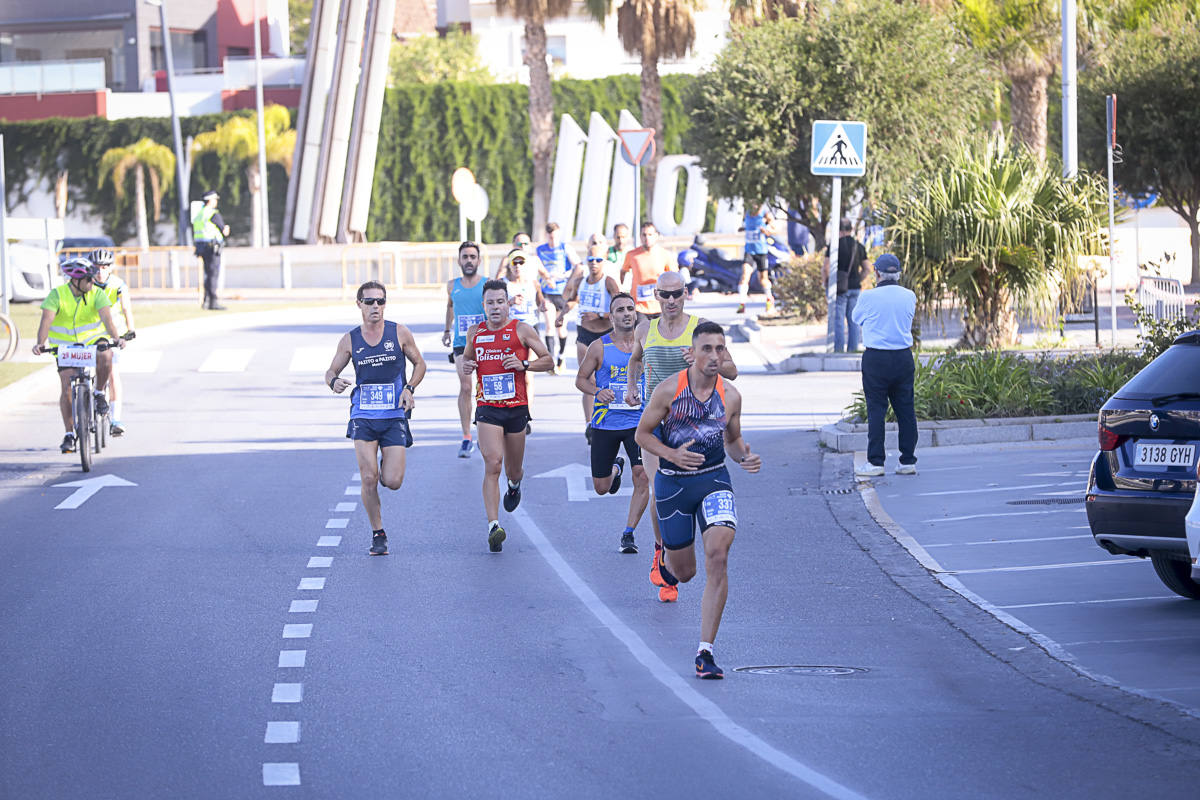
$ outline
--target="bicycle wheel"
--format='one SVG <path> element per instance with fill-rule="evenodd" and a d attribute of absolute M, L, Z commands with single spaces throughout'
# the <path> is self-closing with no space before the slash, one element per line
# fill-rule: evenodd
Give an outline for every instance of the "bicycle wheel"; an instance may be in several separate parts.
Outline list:
<path fill-rule="evenodd" d="M 7 316 L 0 314 L 0 361 L 6 360 L 12 357 L 18 348 L 19 342 L 19 332 L 14 322 Z"/>
<path fill-rule="evenodd" d="M 92 460 L 91 443 L 90 439 L 91 433 L 92 399 L 88 384 L 84 381 L 79 381 L 74 385 L 72 399 L 77 446 L 83 471 L 90 472 Z"/>

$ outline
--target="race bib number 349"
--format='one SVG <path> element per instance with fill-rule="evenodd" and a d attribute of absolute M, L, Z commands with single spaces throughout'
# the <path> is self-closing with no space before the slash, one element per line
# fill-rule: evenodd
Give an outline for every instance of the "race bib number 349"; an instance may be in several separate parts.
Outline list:
<path fill-rule="evenodd" d="M 393 410 L 398 407 L 396 403 L 397 398 L 396 387 L 392 384 L 364 384 L 360 386 L 359 405 L 360 409 L 367 411 L 378 411 Z"/>

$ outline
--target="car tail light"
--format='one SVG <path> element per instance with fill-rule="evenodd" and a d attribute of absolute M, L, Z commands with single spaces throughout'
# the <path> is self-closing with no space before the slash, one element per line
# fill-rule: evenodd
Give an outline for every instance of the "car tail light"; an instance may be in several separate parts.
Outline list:
<path fill-rule="evenodd" d="M 1119 434 L 1106 427 L 1103 423 L 1099 423 L 1098 428 L 1098 437 L 1100 450 L 1105 451 L 1114 451 L 1127 437 Z"/>

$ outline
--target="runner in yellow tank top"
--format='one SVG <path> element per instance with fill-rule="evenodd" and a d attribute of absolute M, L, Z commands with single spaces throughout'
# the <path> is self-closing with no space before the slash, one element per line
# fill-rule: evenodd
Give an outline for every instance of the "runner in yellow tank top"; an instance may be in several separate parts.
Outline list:
<path fill-rule="evenodd" d="M 654 292 L 662 310 L 661 316 L 654 320 L 644 320 L 637 326 L 634 348 L 627 367 L 627 402 L 639 405 L 645 398 L 639 397 L 638 384 L 644 370 L 647 377 L 647 395 L 652 394 L 658 384 L 690 366 L 694 360 L 691 350 L 692 333 L 702 318 L 685 313 L 686 288 L 678 272 L 665 272 L 658 279 Z M 651 583 L 659 587 L 659 599 L 663 602 L 672 602 L 678 599 L 678 587 L 666 585 L 658 571 L 661 560 L 661 536 L 657 514 L 652 512 L 651 519 L 656 541 L 650 576 Z M 719 369 L 719 375 L 728 380 L 736 379 L 739 370 L 727 354 Z M 656 474 L 658 467 L 658 457 L 651 455 L 643 454 L 645 468 L 648 475 Z M 656 508 L 652 492 L 650 509 Z"/>

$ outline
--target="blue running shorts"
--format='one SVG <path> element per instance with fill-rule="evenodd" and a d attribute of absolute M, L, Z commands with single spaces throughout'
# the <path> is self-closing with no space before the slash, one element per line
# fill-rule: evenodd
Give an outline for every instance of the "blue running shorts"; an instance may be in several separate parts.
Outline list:
<path fill-rule="evenodd" d="M 382 448 L 394 446 L 409 447 L 414 443 L 407 418 L 372 419 L 368 418 L 354 418 L 349 421 L 346 437 L 353 440 L 372 441 L 378 442 Z"/>
<path fill-rule="evenodd" d="M 693 545 L 697 526 L 702 534 L 714 526 L 725 526 L 736 530 L 736 509 L 730 475 L 724 465 L 714 470 L 693 475 L 656 473 L 654 488 L 655 503 L 663 545 L 669 550 L 680 550 Z"/>

